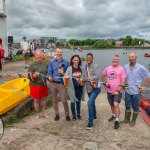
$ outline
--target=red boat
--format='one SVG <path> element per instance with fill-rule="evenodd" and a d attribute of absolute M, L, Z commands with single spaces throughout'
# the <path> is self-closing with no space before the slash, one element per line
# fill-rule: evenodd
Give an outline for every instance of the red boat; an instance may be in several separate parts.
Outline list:
<path fill-rule="evenodd" d="M 146 53 L 145 52 L 144 57 L 150 57 L 150 54 Z"/>
<path fill-rule="evenodd" d="M 147 109 L 150 105 L 150 100 L 145 99 L 142 97 L 140 101 L 140 114 L 147 124 L 150 126 L 150 117 L 147 113 L 146 111 Z"/>

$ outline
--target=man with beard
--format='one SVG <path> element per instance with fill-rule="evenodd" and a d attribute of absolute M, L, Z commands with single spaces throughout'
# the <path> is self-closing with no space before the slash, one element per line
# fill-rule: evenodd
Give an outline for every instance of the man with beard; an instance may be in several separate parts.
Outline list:
<path fill-rule="evenodd" d="M 149 83 L 150 74 L 146 68 L 140 64 L 136 62 L 137 58 L 136 54 L 134 53 L 129 53 L 128 57 L 129 61 L 129 64 L 124 65 L 127 77 L 126 82 L 128 86 L 128 88 L 125 93 L 125 106 L 126 108 L 125 113 L 125 117 L 122 123 L 128 123 L 131 125 L 129 126 L 134 126 L 136 122 L 137 117 L 139 112 L 139 105 L 141 94 L 147 87 Z M 131 110 L 131 106 L 133 110 L 133 113 L 131 121 L 130 122 Z M 144 80 L 145 80 L 145 82 L 142 87 L 141 85 Z"/>
<path fill-rule="evenodd" d="M 107 67 L 103 70 L 101 79 L 103 80 L 101 81 L 106 83 L 105 77 L 107 77 L 107 83 L 110 84 L 110 88 L 107 88 L 106 86 L 107 94 L 107 98 L 109 102 L 111 108 L 112 114 L 111 118 L 107 120 L 110 122 L 110 121 L 114 121 L 114 129 L 118 129 L 120 126 L 119 120 L 120 112 L 119 103 L 121 102 L 122 94 L 122 89 L 120 85 L 125 83 L 125 80 L 126 76 L 125 71 L 123 67 L 119 65 L 119 57 L 118 55 L 114 55 L 112 58 L 112 65 Z"/>

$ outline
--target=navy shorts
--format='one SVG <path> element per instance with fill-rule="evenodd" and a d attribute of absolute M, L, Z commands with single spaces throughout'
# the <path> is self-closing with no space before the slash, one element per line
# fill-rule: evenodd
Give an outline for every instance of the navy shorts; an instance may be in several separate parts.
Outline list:
<path fill-rule="evenodd" d="M 24 58 L 25 60 L 29 60 L 30 56 L 30 53 L 23 53 Z"/>
<path fill-rule="evenodd" d="M 116 102 L 120 103 L 122 98 L 122 93 L 118 92 L 120 93 L 117 95 L 113 95 L 115 94 L 109 93 L 107 91 L 107 98 L 109 102 L 110 106 L 114 106 L 114 102 Z"/>

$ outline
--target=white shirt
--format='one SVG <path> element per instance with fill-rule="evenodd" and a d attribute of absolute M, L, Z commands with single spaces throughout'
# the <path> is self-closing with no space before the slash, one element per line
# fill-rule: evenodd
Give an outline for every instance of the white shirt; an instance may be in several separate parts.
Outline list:
<path fill-rule="evenodd" d="M 23 42 L 22 40 L 20 44 L 23 51 L 23 53 L 25 53 L 29 52 L 29 43 L 28 42 L 23 40 Z"/>

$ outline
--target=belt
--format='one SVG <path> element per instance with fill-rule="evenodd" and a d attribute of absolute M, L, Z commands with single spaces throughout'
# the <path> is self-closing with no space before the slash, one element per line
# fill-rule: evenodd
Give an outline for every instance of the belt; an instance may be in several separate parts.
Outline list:
<path fill-rule="evenodd" d="M 61 82 L 57 81 L 53 81 L 54 83 L 61 84 Z"/>

